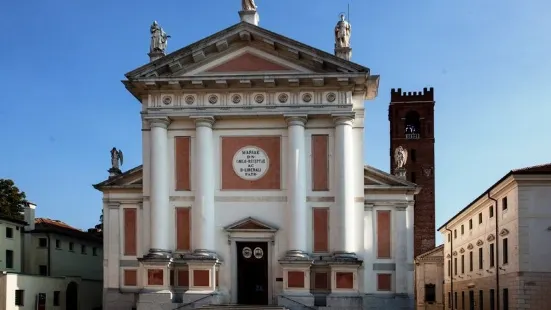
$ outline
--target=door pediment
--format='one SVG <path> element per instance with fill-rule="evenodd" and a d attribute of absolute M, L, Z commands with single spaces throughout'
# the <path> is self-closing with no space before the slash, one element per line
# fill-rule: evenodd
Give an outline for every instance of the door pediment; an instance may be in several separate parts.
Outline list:
<path fill-rule="evenodd" d="M 225 227 L 224 230 L 228 232 L 269 232 L 273 233 L 279 230 L 278 228 L 251 217 L 248 217 Z"/>

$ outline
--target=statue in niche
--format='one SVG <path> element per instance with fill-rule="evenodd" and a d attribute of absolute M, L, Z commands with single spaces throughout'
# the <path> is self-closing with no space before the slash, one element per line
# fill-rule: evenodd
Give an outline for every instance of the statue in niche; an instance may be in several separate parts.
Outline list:
<path fill-rule="evenodd" d="M 150 28 L 151 37 L 150 50 L 151 53 L 156 52 L 160 52 L 164 53 L 167 47 L 167 42 L 170 37 L 170 36 L 166 34 L 162 28 L 160 27 L 156 21 L 154 21 Z"/>
<path fill-rule="evenodd" d="M 257 7 L 254 1 L 255 0 L 242 0 L 242 11 L 256 11 L 257 9 Z"/>
<path fill-rule="evenodd" d="M 400 146 L 395 149 L 394 158 L 396 164 L 396 168 L 404 168 L 405 165 L 407 161 L 408 153 L 406 149 L 405 149 L 401 146 Z"/>
<path fill-rule="evenodd" d="M 119 168 L 123 163 L 123 154 L 121 150 L 117 150 L 114 146 L 110 152 L 111 154 L 111 160 L 112 168 L 110 169 L 119 170 L 121 169 Z M 120 166 L 119 165 L 119 164 L 120 161 Z"/>
<path fill-rule="evenodd" d="M 345 15 L 341 13 L 341 19 L 337 24 L 335 28 L 335 47 L 338 48 L 349 48 L 350 46 L 351 26 L 349 22 L 345 20 Z"/>

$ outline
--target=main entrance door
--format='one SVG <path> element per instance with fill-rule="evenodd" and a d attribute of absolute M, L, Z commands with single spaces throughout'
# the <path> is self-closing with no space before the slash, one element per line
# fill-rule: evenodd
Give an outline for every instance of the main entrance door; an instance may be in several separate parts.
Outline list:
<path fill-rule="evenodd" d="M 237 242 L 237 272 L 238 294 L 238 303 L 249 305 L 268 305 L 268 250 L 266 242 Z"/>

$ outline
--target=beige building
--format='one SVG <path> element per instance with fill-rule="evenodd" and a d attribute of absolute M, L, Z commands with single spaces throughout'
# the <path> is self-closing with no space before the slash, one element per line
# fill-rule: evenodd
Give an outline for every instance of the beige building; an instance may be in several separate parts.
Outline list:
<path fill-rule="evenodd" d="M 444 248 L 445 270 L 444 284 L 446 309 L 549 309 L 551 302 L 551 265 L 550 261 L 551 245 L 551 163 L 511 171 L 451 219 L 438 229 L 443 235 L 445 242 Z"/>
<path fill-rule="evenodd" d="M 415 262 L 416 309 L 421 310 L 425 310 L 442 309 L 444 305 L 444 293 L 443 289 L 444 267 L 444 245 L 441 245 L 433 249 L 416 257 Z"/>
<path fill-rule="evenodd" d="M 100 308 L 102 304 L 102 238 L 96 234 L 79 230 L 59 221 L 34 217 L 36 205 L 28 204 L 24 211 L 24 221 L 4 218 L 0 218 L 0 272 L 0 310 L 25 309 L 73 309 L 88 310 Z"/>

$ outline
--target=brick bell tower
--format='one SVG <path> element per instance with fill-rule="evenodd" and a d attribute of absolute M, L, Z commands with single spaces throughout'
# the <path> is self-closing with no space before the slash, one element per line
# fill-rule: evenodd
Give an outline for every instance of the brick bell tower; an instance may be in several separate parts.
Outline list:
<path fill-rule="evenodd" d="M 415 199 L 414 216 L 414 257 L 433 249 L 435 245 L 435 192 L 434 119 L 434 88 L 424 88 L 422 92 L 404 92 L 400 88 L 391 90 L 391 97 L 389 109 L 390 133 L 390 143 L 391 173 L 394 173 L 396 166 L 394 159 L 394 150 L 401 145 L 409 153 L 405 167 L 407 180 L 423 187 Z"/>

